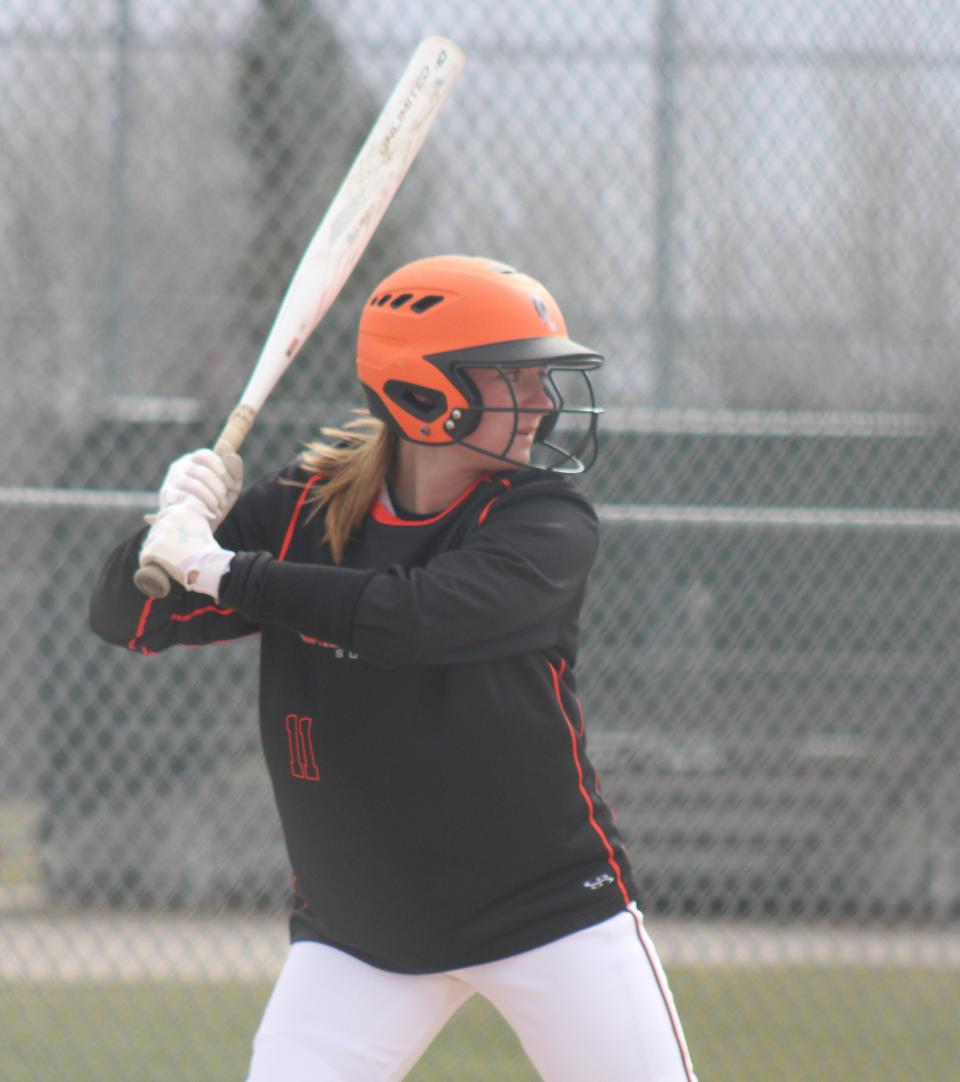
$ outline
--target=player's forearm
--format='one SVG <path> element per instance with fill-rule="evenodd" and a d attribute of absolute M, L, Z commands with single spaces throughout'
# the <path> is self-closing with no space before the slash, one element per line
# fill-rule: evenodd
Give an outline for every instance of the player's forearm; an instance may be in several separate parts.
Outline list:
<path fill-rule="evenodd" d="M 239 552 L 233 557 L 230 571 L 221 584 L 220 603 L 234 609 L 249 621 L 259 624 L 271 624 L 352 649 L 353 618 L 358 599 L 375 572 L 338 567 L 286 563 L 275 559 L 268 553 Z"/>

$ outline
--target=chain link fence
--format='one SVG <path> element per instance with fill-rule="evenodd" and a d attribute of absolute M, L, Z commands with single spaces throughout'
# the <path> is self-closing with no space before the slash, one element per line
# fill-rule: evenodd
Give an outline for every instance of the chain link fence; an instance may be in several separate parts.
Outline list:
<path fill-rule="evenodd" d="M 248 478 L 284 462 L 321 423 L 340 423 L 358 402 L 352 371 L 353 332 L 362 299 L 382 275 L 405 260 L 445 250 L 491 254 L 540 276 L 558 297 L 575 337 L 605 352 L 603 457 L 583 485 L 599 507 L 605 533 L 584 621 L 580 680 L 594 756 L 630 847 L 651 929 L 670 973 L 701 1080 L 960 1078 L 960 663 L 960 396 L 956 365 L 960 287 L 951 241 L 960 206 L 960 13 L 953 4 L 900 0 L 679 0 L 503 4 L 316 0 L 7 0 L 0 12 L 0 321 L 5 358 L 0 413 L 0 609 L 4 646 L 0 663 L 0 1077 L 14 1079 L 241 1079 L 251 1035 L 284 951 L 288 872 L 257 739 L 254 642 L 146 659 L 107 648 L 85 629 L 88 586 L 108 549 L 136 526 L 170 458 L 209 441 L 241 388 L 298 256 L 417 39 L 439 30 L 466 48 L 468 69 L 346 290 L 264 411 L 245 451 Z M 413 1074 L 415 1079 L 534 1078 L 511 1034 L 480 1004 L 469 1005 Z"/>

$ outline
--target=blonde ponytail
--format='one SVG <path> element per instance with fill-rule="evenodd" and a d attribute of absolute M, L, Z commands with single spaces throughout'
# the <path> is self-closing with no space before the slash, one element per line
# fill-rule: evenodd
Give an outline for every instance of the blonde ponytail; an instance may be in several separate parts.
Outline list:
<path fill-rule="evenodd" d="M 318 474 L 324 479 L 313 488 L 307 502 L 312 505 L 310 517 L 326 507 L 326 531 L 323 539 L 329 544 L 335 564 L 341 564 L 346 546 L 352 534 L 359 528 L 385 482 L 395 454 L 397 437 L 385 424 L 364 410 L 358 410 L 359 417 L 345 424 L 343 428 L 322 428 L 322 438 L 309 442 L 300 457 L 300 467 L 311 476 Z"/>

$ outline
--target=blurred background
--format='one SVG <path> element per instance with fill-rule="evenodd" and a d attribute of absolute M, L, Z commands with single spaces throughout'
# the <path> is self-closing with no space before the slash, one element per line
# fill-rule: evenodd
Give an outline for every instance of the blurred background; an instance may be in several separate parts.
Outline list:
<path fill-rule="evenodd" d="M 438 251 L 494 255 L 543 279 L 564 308 L 572 335 L 604 352 L 602 460 L 582 484 L 599 507 L 604 533 L 584 622 L 580 678 L 592 753 L 629 845 L 651 931 L 669 971 L 701 1081 L 960 1078 L 960 647 L 960 277 L 954 256 L 960 200 L 960 8 L 948 0 L 406 0 L 5 0 L 0 8 L 0 534 L 6 554 L 0 572 L 0 1077 L 21 1082 L 60 1079 L 242 1079 L 253 1030 L 285 950 L 289 875 L 258 747 L 253 641 L 147 659 L 102 645 L 85 626 L 90 582 L 108 550 L 136 527 L 171 457 L 211 441 L 245 381 L 297 259 L 419 38 L 440 31 L 464 47 L 469 66 L 343 295 L 269 402 L 245 450 L 248 479 L 287 460 L 323 423 L 341 423 L 359 402 L 353 375 L 354 328 L 366 293 L 396 264 Z M 467 1006 L 413 1074 L 414 1079 L 535 1079 L 512 1036 L 481 1003 Z"/>

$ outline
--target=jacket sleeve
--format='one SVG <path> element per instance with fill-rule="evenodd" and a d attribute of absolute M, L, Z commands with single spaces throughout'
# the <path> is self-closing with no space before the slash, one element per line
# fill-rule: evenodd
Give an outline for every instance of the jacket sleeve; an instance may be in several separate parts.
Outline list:
<path fill-rule="evenodd" d="M 145 654 L 153 654 L 174 645 L 200 645 L 236 638 L 256 632 L 260 628 L 226 605 L 215 602 L 206 595 L 187 591 L 173 582 L 169 595 L 162 599 L 145 598 L 134 585 L 133 576 L 138 567 L 139 553 L 146 531 L 145 526 L 117 547 L 108 557 L 95 585 L 89 604 L 89 621 L 93 632 L 106 641 Z M 267 547 L 268 541 L 261 523 L 266 482 L 261 482 L 242 495 L 217 532 L 217 541 L 226 548 L 234 551 Z"/>
<path fill-rule="evenodd" d="M 250 620 L 280 624 L 288 629 L 353 649 L 372 664 L 382 667 L 454 664 L 490 660 L 557 645 L 561 625 L 576 617 L 599 540 L 595 514 L 585 500 L 554 496 L 504 497 L 485 521 L 470 533 L 461 547 L 436 556 L 424 566 L 410 569 L 395 567 L 381 572 L 277 562 L 262 554 L 241 554 L 225 586 L 226 600 Z"/>

